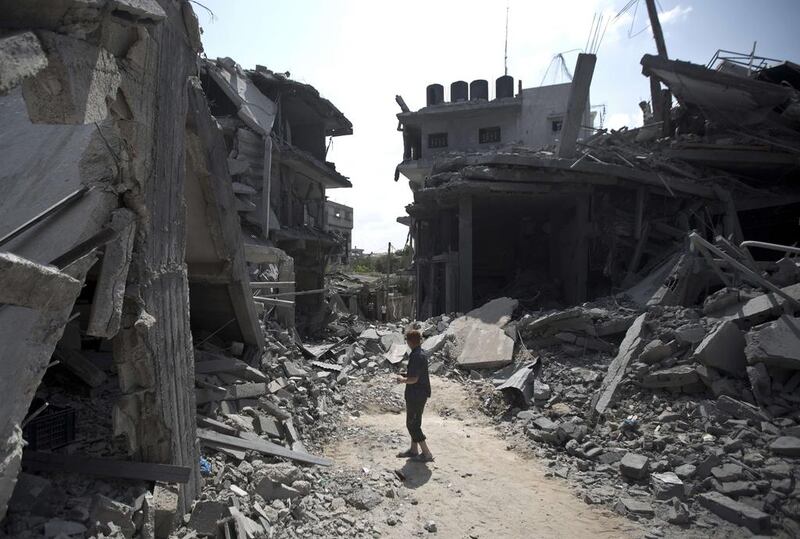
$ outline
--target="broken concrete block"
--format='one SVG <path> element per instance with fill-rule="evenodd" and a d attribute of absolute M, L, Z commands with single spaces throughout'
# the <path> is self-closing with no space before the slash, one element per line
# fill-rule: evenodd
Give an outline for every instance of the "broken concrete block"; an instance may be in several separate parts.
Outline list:
<path fill-rule="evenodd" d="M 754 533 L 759 534 L 768 532 L 770 528 L 770 519 L 768 515 L 749 505 L 738 502 L 719 493 L 714 491 L 705 493 L 699 495 L 697 499 L 701 505 L 718 516 L 737 525 L 744 526 Z"/>
<path fill-rule="evenodd" d="M 659 339 L 654 339 L 646 345 L 639 356 L 638 361 L 652 365 L 652 364 L 657 363 L 669 357 L 672 353 L 672 347 L 669 345 L 664 343 Z"/>
<path fill-rule="evenodd" d="M 228 507 L 225 503 L 217 501 L 198 501 L 191 512 L 191 516 L 187 526 L 194 531 L 201 537 L 218 537 L 218 522 L 230 515 Z"/>
<path fill-rule="evenodd" d="M 132 258 L 132 253 L 136 228 L 136 215 L 132 211 L 123 208 L 112 212 L 110 227 L 118 234 L 116 240 L 106 246 L 102 260 L 100 272 L 95 289 L 87 330 L 87 334 L 92 336 L 110 339 L 119 331 L 123 300 L 129 268 Z"/>
<path fill-rule="evenodd" d="M 154 514 L 154 531 L 156 539 L 163 539 L 168 537 L 176 527 L 178 516 L 178 488 L 172 485 L 156 483 L 150 503 Z"/>
<path fill-rule="evenodd" d="M 48 57 L 48 66 L 33 77 L 23 81 L 23 93 L 31 122 L 38 123 L 84 124 L 103 121 L 108 115 L 108 103 L 116 99 L 121 80 L 121 76 L 114 56 L 103 48 L 96 47 L 85 41 L 42 30 L 39 35 Z"/>
<path fill-rule="evenodd" d="M 690 365 L 681 365 L 670 368 L 655 371 L 645 376 L 642 382 L 643 386 L 649 388 L 669 388 L 686 386 L 697 383 L 700 379 L 694 367 Z"/>
<path fill-rule="evenodd" d="M 717 483 L 714 485 L 716 490 L 722 494 L 730 497 L 737 498 L 743 496 L 751 496 L 759 493 L 754 484 L 746 481 L 733 481 L 731 482 Z"/>
<path fill-rule="evenodd" d="M 443 348 L 446 341 L 446 334 L 442 333 L 425 339 L 421 345 L 422 349 L 430 354 L 437 352 Z"/>
<path fill-rule="evenodd" d="M 776 454 L 791 457 L 800 457 L 800 438 L 792 436 L 781 436 L 774 440 L 769 446 L 771 451 Z"/>
<path fill-rule="evenodd" d="M 679 525 L 684 525 L 690 522 L 690 515 L 688 507 L 677 498 L 673 498 L 669 503 L 659 505 L 655 513 L 663 520 L 672 524 Z"/>
<path fill-rule="evenodd" d="M 745 402 L 738 400 L 726 395 L 717 398 L 716 404 L 718 410 L 731 416 L 737 419 L 748 419 L 756 422 L 760 422 L 765 418 L 761 412 L 757 407 Z"/>
<path fill-rule="evenodd" d="M 703 364 L 739 377 L 743 376 L 746 365 L 744 349 L 745 349 L 745 339 L 738 327 L 733 322 L 727 321 L 719 325 L 702 340 L 694 352 L 694 356 Z"/>
<path fill-rule="evenodd" d="M 675 468 L 674 472 L 679 478 L 684 479 L 688 479 L 692 477 L 695 473 L 696 469 L 696 465 L 689 463 L 678 466 Z"/>
<path fill-rule="evenodd" d="M 467 324 L 462 330 L 462 350 L 457 359 L 458 366 L 465 369 L 501 367 L 511 363 L 513 359 L 515 341 L 511 338 L 499 327 L 483 323 L 479 319 Z"/>
<path fill-rule="evenodd" d="M 40 71 L 47 67 L 48 62 L 39 40 L 33 32 L 21 32 L 3 36 L 0 40 L 0 64 L 3 68 L 0 72 L 0 95 L 16 86 L 26 78 L 34 76 Z"/>
<path fill-rule="evenodd" d="M 410 348 L 404 343 L 395 343 L 391 345 L 388 351 L 383 354 L 383 357 L 392 364 L 396 364 L 402 362 L 407 356 L 410 352 Z"/>
<path fill-rule="evenodd" d="M 763 363 L 768 366 L 797 370 L 800 370 L 800 317 L 792 317 L 785 314 L 777 320 L 747 333 L 746 340 L 745 355 L 749 364 Z"/>
<path fill-rule="evenodd" d="M 628 512 L 637 515 L 649 518 L 653 517 L 655 513 L 651 504 L 629 497 L 620 497 L 619 501 L 615 507 L 616 510 L 624 514 Z"/>
<path fill-rule="evenodd" d="M 688 324 L 675 329 L 675 337 L 678 342 L 687 345 L 693 345 L 702 341 L 706 335 L 704 327 L 698 324 Z"/>
<path fill-rule="evenodd" d="M 632 479 L 641 479 L 647 476 L 649 472 L 649 458 L 646 456 L 629 452 L 624 455 L 620 461 L 620 472 L 625 476 Z"/>
<path fill-rule="evenodd" d="M 380 337 L 380 341 L 382 346 L 384 350 L 389 350 L 393 345 L 397 344 L 404 345 L 405 343 L 405 339 L 403 335 L 397 332 L 392 332 L 387 334 Z"/>
<path fill-rule="evenodd" d="M 725 463 L 725 464 L 711 468 L 710 472 L 713 477 L 722 482 L 734 481 L 741 477 L 743 470 L 742 466 L 731 463 Z"/>
<path fill-rule="evenodd" d="M 162 9 L 155 0 L 112 0 L 111 3 L 115 11 L 122 12 L 136 19 L 143 19 L 156 22 L 162 20 L 166 17 L 166 13 Z"/>
<path fill-rule="evenodd" d="M 348 504 L 358 509 L 367 511 L 373 509 L 383 501 L 383 496 L 370 488 L 364 487 L 353 492 L 345 498 Z"/>
<path fill-rule="evenodd" d="M 673 472 L 666 472 L 662 473 L 655 473 L 651 475 L 651 481 L 656 499 L 661 500 L 668 500 L 672 498 L 682 499 L 685 494 L 683 481 Z"/>
<path fill-rule="evenodd" d="M 82 286 L 79 281 L 52 267 L 41 265 L 37 263 L 10 253 L 0 253 L 0 303 L 20 306 L 37 310 L 48 311 L 52 309 L 62 309 L 67 298 L 74 298 L 79 292 Z"/>
<path fill-rule="evenodd" d="M 90 512 L 90 522 L 104 524 L 112 523 L 120 528 L 121 532 L 126 538 L 131 539 L 135 533 L 136 529 L 132 519 L 134 511 L 133 507 L 106 497 L 100 494 L 96 494 L 92 501 L 92 506 Z"/>
<path fill-rule="evenodd" d="M 264 478 L 256 484 L 255 491 L 267 501 L 283 499 L 293 499 L 301 496 L 301 493 L 297 490 L 266 477 Z"/>

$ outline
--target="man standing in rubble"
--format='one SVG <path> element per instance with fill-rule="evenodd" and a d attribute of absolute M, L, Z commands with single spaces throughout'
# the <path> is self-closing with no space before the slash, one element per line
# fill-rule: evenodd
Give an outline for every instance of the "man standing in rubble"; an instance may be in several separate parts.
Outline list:
<path fill-rule="evenodd" d="M 405 384 L 406 416 L 406 425 L 411 438 L 411 445 L 409 449 L 398 454 L 397 458 L 410 458 L 422 462 L 432 462 L 434 458 L 430 451 L 426 442 L 426 438 L 421 429 L 423 412 L 427 400 L 431 395 L 431 389 L 428 368 L 428 357 L 426 352 L 421 349 L 421 333 L 416 329 L 410 329 L 406 334 L 406 342 L 411 349 L 406 376 L 397 375 L 397 383 Z"/>

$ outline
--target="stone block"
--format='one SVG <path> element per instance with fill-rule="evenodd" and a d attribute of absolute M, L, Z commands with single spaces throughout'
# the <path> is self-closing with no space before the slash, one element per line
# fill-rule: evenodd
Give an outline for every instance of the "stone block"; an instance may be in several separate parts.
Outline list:
<path fill-rule="evenodd" d="M 738 377 L 744 376 L 746 366 L 745 353 L 745 339 L 738 327 L 732 321 L 727 321 L 720 324 L 703 339 L 695 350 L 694 355 L 703 365 L 714 368 Z"/>
<path fill-rule="evenodd" d="M 697 499 L 701 505 L 721 518 L 738 525 L 746 527 L 751 531 L 756 534 L 768 533 L 770 529 L 770 520 L 769 515 L 755 508 L 743 503 L 738 502 L 717 492 L 709 492 L 698 495 Z"/>
<path fill-rule="evenodd" d="M 625 476 L 632 479 L 643 479 L 649 474 L 649 458 L 643 455 L 628 452 L 624 455 L 620 462 L 620 472 Z"/>
<path fill-rule="evenodd" d="M 53 519 L 45 523 L 44 528 L 44 537 L 46 538 L 78 536 L 84 537 L 87 530 L 86 526 L 81 523 L 77 522 L 60 519 Z"/>

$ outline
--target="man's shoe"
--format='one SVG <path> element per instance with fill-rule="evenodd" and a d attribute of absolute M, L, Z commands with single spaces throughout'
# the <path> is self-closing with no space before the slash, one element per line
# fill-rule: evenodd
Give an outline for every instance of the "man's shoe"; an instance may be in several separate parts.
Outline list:
<path fill-rule="evenodd" d="M 415 452 L 411 450 L 406 450 L 406 451 L 396 454 L 397 458 L 414 458 L 419 456 L 419 453 Z"/>
<path fill-rule="evenodd" d="M 425 455 L 427 454 L 419 454 L 411 458 L 416 462 L 427 463 L 436 461 L 432 454 Z"/>

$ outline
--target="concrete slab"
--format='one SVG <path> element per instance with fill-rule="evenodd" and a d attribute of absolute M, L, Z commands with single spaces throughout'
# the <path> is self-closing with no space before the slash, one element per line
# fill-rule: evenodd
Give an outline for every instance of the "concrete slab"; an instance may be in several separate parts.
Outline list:
<path fill-rule="evenodd" d="M 734 322 L 741 328 L 745 329 L 769 320 L 782 314 L 784 305 L 787 301 L 783 298 L 773 293 L 761 295 L 746 302 L 729 307 L 718 312 L 714 316 L 723 320 L 729 320 Z M 795 299 L 800 300 L 800 282 L 780 289 L 787 295 Z"/>
<path fill-rule="evenodd" d="M 762 363 L 770 367 L 776 367 L 796 370 L 800 370 L 800 317 L 793 317 L 785 315 L 759 329 L 754 329 L 747 333 L 744 354 L 750 364 Z"/>
<path fill-rule="evenodd" d="M 392 364 L 396 364 L 401 362 L 410 351 L 409 347 L 405 343 L 401 344 L 399 343 L 395 343 L 391 345 L 388 351 L 383 354 L 384 358 Z"/>
<path fill-rule="evenodd" d="M 457 359 L 457 363 L 459 367 L 472 369 L 501 367 L 511 363 L 513 358 L 515 340 L 511 338 L 499 327 L 475 321 L 471 326 L 466 326 L 463 331 L 462 350 Z"/>
<path fill-rule="evenodd" d="M 739 377 L 744 375 L 746 366 L 745 355 L 745 339 L 738 327 L 731 321 L 725 321 L 708 334 L 699 344 L 694 353 L 695 357 L 703 364 Z"/>
<path fill-rule="evenodd" d="M 768 532 L 770 527 L 770 520 L 769 515 L 760 511 L 753 507 L 743 503 L 738 502 L 717 492 L 708 492 L 699 495 L 697 499 L 701 505 L 718 516 L 737 525 L 744 526 L 754 533 L 759 534 Z"/>
<path fill-rule="evenodd" d="M 618 354 L 609 366 L 607 373 L 595 398 L 594 413 L 601 416 L 614 399 L 617 387 L 634 357 L 637 357 L 646 344 L 644 337 L 646 313 L 642 313 L 634 322 L 628 330 L 623 341 L 620 345 Z"/>
<path fill-rule="evenodd" d="M 260 92 L 255 85 L 240 68 L 231 62 L 219 61 L 215 64 L 207 61 L 206 65 L 210 76 L 239 109 L 238 115 L 242 121 L 257 132 L 263 135 L 270 135 L 277 111 L 276 104 Z"/>

